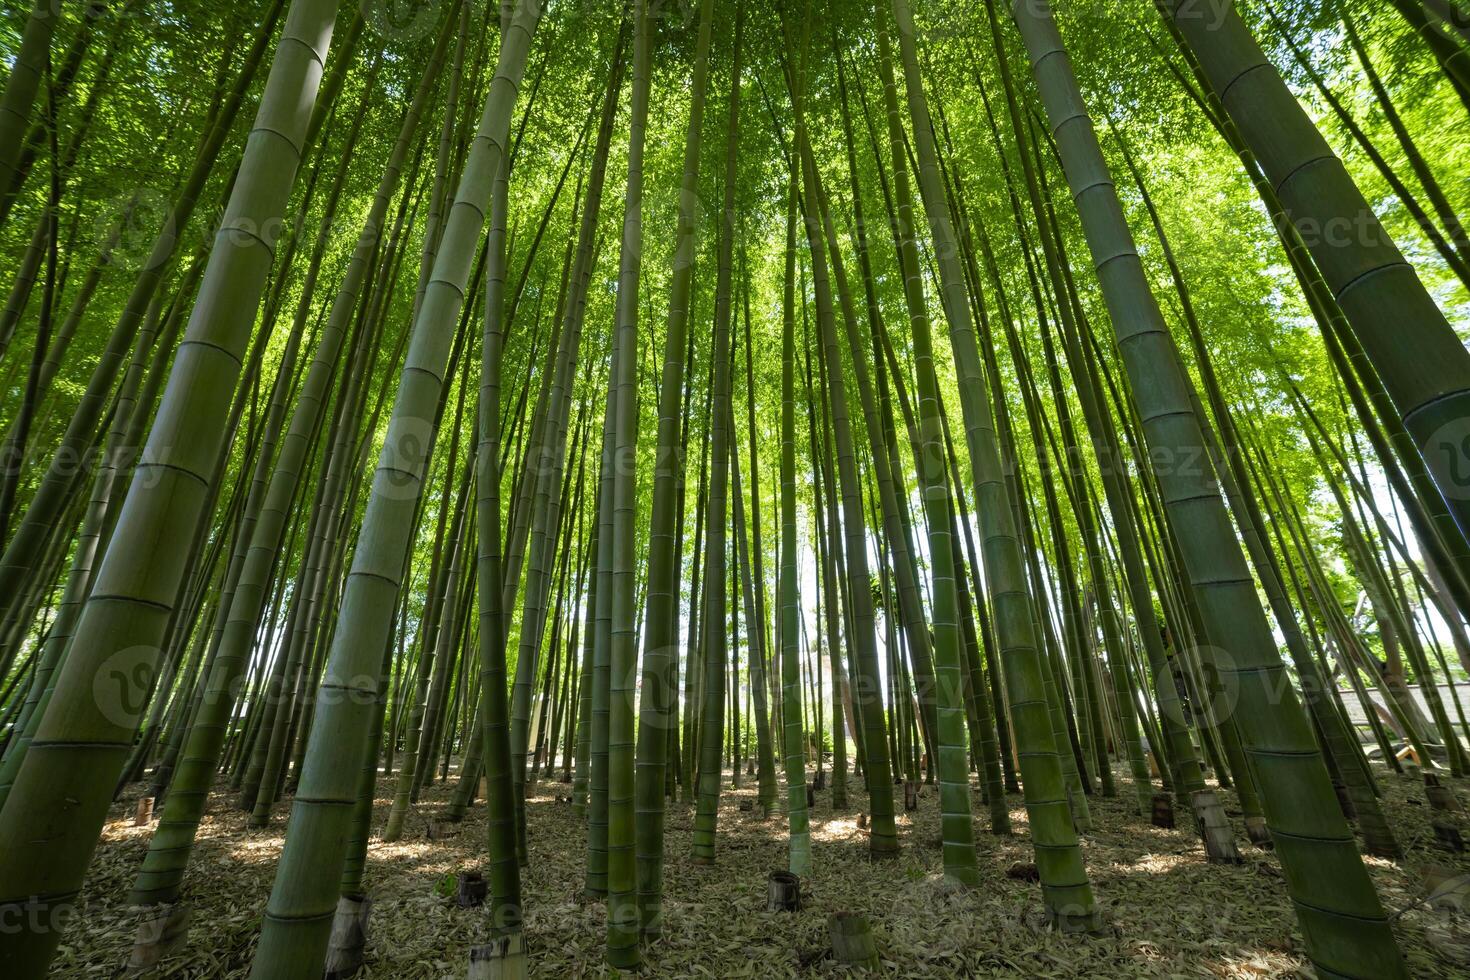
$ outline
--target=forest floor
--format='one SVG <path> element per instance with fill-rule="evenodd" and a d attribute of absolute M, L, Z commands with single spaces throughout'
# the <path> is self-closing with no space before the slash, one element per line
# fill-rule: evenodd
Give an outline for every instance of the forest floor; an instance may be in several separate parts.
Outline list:
<path fill-rule="evenodd" d="M 1118 977 L 1221 978 L 1310 976 L 1277 858 L 1246 843 L 1232 792 L 1223 793 L 1246 862 L 1239 866 L 1209 865 L 1189 815 L 1178 811 L 1178 830 L 1158 830 L 1129 812 L 1130 785 L 1120 776 L 1116 798 L 1091 798 L 1094 828 L 1083 837 L 1087 868 L 1110 927 L 1103 937 L 1062 936 L 1044 928 L 1040 886 L 1005 876 L 1008 866 L 1032 860 L 1020 796 L 1011 797 L 1015 835 L 1001 839 L 984 831 L 985 809 L 976 793 L 977 843 L 984 885 L 959 893 L 942 885 L 937 792 L 925 786 L 918 811 L 898 815 L 902 852 L 896 860 L 873 863 L 857 819 L 867 800 L 849 778 L 850 808 L 834 813 L 828 791 L 820 792 L 812 815 L 813 875 L 803 883 L 803 909 L 796 914 L 766 912 L 767 875 L 786 865 L 785 818 L 759 819 L 753 776 L 721 794 L 717 865 L 703 868 L 690 862 L 693 807 L 672 803 L 666 828 L 665 935 L 645 950 L 645 975 L 661 977 L 822 977 L 848 973 L 825 957 L 828 915 L 839 910 L 867 914 L 873 925 L 886 975 L 908 977 Z M 397 844 L 371 843 L 368 876 L 373 905 L 364 979 L 462 977 L 469 945 L 483 940 L 486 911 L 461 909 L 439 892 L 446 876 L 483 865 L 486 809 L 478 804 L 450 836 L 429 840 L 425 832 L 452 792 L 453 779 L 430 788 Z M 270 828 L 249 831 L 229 792 L 217 792 L 202 824 L 186 887 L 193 917 L 187 948 L 165 961 L 164 977 L 245 977 L 284 836 L 283 804 Z M 605 975 L 603 904 L 581 902 L 586 836 L 560 782 L 540 782 L 528 805 L 530 865 L 522 874 L 532 975 L 565 979 Z M 1470 913 L 1429 905 L 1433 877 L 1470 873 L 1470 855 L 1452 855 L 1436 846 L 1421 785 L 1383 773 L 1387 812 L 1408 855 L 1401 863 L 1367 859 L 1414 977 L 1470 977 Z M 124 901 L 152 830 L 131 826 L 137 788 L 114 807 L 75 919 L 54 966 L 54 977 L 112 977 L 127 962 L 137 914 Z M 374 826 L 384 823 L 394 781 L 382 780 Z M 1455 787 L 1470 803 L 1470 784 Z"/>

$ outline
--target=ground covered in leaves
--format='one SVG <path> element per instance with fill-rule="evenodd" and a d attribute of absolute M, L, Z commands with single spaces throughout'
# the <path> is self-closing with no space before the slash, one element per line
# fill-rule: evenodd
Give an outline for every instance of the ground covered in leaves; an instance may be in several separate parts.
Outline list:
<path fill-rule="evenodd" d="M 717 865 L 703 868 L 691 863 L 692 806 L 672 803 L 666 832 L 665 934 L 645 950 L 646 975 L 662 977 L 821 977 L 848 972 L 825 957 L 828 915 L 836 911 L 862 912 L 872 921 L 886 975 L 909 977 L 1310 977 L 1276 857 L 1246 844 L 1232 794 L 1224 793 L 1246 861 L 1240 866 L 1209 865 L 1188 815 L 1180 811 L 1177 830 L 1159 830 L 1130 813 L 1131 787 L 1120 777 L 1117 798 L 1092 798 L 1094 828 L 1083 838 L 1088 869 L 1110 928 L 1104 937 L 1067 937 L 1045 930 L 1039 885 L 1005 875 L 1011 864 L 1031 860 L 1020 796 L 1011 797 L 1015 835 L 1002 839 L 984 832 L 984 808 L 976 796 L 977 844 L 985 884 L 959 893 L 942 885 L 937 793 L 926 786 L 917 811 L 900 815 L 901 856 L 872 863 L 858 817 L 867 804 L 850 779 L 851 807 L 834 813 L 828 791 L 819 792 L 812 818 L 814 874 L 803 883 L 803 910 L 795 914 L 766 912 L 767 874 L 785 867 L 785 817 L 760 820 L 750 777 L 722 795 Z M 399 843 L 370 845 L 369 885 L 373 901 L 366 978 L 454 978 L 464 973 L 468 945 L 483 940 L 486 911 L 458 909 L 442 892 L 446 876 L 482 866 L 485 850 L 485 810 L 479 804 L 449 836 L 430 833 L 452 790 L 452 782 L 431 787 Z M 283 805 L 270 829 L 248 830 L 229 793 L 217 793 L 202 825 L 187 884 L 193 919 L 187 948 L 166 961 L 164 976 L 245 977 L 284 835 Z M 1398 864 L 1371 858 L 1369 864 L 1415 977 L 1470 977 L 1470 903 L 1460 912 L 1470 858 L 1437 848 L 1423 791 L 1414 780 L 1383 774 L 1386 807 L 1408 855 Z M 604 907 L 581 901 L 586 835 L 561 783 L 541 782 L 529 803 L 530 865 L 522 877 L 533 975 L 565 979 L 603 975 Z M 138 913 L 123 903 L 152 829 L 132 826 L 133 797 L 115 806 L 77 914 L 52 975 L 70 977 L 113 977 L 127 960 Z M 374 826 L 386 819 L 393 780 L 382 780 Z M 1458 794 L 1470 804 L 1470 784 L 1455 782 Z"/>

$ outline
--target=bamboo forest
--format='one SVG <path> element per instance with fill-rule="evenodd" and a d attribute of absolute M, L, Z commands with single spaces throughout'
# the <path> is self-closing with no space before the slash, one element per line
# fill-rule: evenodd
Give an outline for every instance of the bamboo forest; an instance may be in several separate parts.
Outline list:
<path fill-rule="evenodd" d="M 1470 1 L 1429 0 L 0 0 L 0 911 L 0 977 L 353 978 L 810 977 L 1470 977 L 1470 217 Z"/>

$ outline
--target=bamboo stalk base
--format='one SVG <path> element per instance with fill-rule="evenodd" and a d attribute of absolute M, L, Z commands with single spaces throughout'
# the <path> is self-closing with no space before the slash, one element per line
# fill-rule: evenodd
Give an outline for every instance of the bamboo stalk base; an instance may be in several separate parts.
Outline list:
<path fill-rule="evenodd" d="M 155 967 L 167 956 L 181 946 L 187 936 L 191 913 L 187 905 L 177 903 L 170 905 L 159 905 L 146 910 L 139 922 L 135 940 L 126 969 L 128 975 L 150 970 Z"/>
<path fill-rule="evenodd" d="M 1438 846 L 1456 853 L 1463 853 L 1466 849 L 1465 843 L 1458 827 L 1451 822 L 1436 819 L 1431 822 Z"/>
<path fill-rule="evenodd" d="M 1340 809 L 1347 820 L 1354 821 L 1359 817 L 1347 789 L 1342 783 L 1334 782 L 1334 789 Z"/>
<path fill-rule="evenodd" d="M 1093 828 L 1090 817 L 1090 810 L 1087 806 L 1085 796 L 1079 788 L 1069 788 L 1069 797 L 1070 809 L 1074 831 L 1079 834 L 1085 834 Z"/>
<path fill-rule="evenodd" d="M 879 968 L 880 962 L 871 928 L 866 918 L 855 913 L 837 912 L 830 917 L 828 924 L 834 958 L 842 964 L 872 968 Z"/>
<path fill-rule="evenodd" d="M 1462 807 L 1451 789 L 1443 784 L 1437 774 L 1426 772 L 1423 776 L 1426 797 L 1432 808 L 1438 811 L 1447 812 L 1462 812 Z"/>
<path fill-rule="evenodd" d="M 798 876 L 788 871 L 775 871 L 770 873 L 768 880 L 768 911 L 783 911 L 792 912 L 799 911 L 801 907 L 800 880 Z"/>
<path fill-rule="evenodd" d="M 1373 856 L 1394 860 L 1401 860 L 1404 856 L 1403 849 L 1389 827 L 1380 818 L 1376 821 L 1362 820 L 1359 825 L 1365 851 Z"/>
<path fill-rule="evenodd" d="M 461 908 L 468 908 L 479 907 L 483 905 L 488 894 L 488 883 L 479 871 L 466 871 L 459 874 L 457 881 L 456 896 L 456 904 Z"/>
<path fill-rule="evenodd" d="M 1079 907 L 1055 908 L 1047 906 L 1047 923 L 1056 931 L 1070 935 L 1103 935 L 1106 931 L 1106 924 L 1101 911 L 1096 909 L 1084 909 Z"/>
<path fill-rule="evenodd" d="M 371 899 L 364 895 L 345 895 L 340 897 L 332 926 L 324 969 L 324 980 L 344 980 L 356 974 L 363 964 L 367 935 L 367 928 L 372 904 Z"/>
<path fill-rule="evenodd" d="M 1266 823 L 1264 816 L 1246 816 L 1243 822 L 1248 837 L 1252 844 L 1262 849 L 1274 849 L 1274 843 Z"/>
<path fill-rule="evenodd" d="M 485 945 L 471 947 L 469 955 L 469 967 L 466 980 L 525 980 L 528 974 L 528 957 L 524 934 L 519 931 L 495 938 Z"/>
<path fill-rule="evenodd" d="M 1213 863 L 1241 864 L 1243 860 L 1234 839 L 1233 832 L 1216 792 L 1210 788 L 1193 792 L 1191 798 L 1199 831 L 1204 842 L 1208 860 Z"/>

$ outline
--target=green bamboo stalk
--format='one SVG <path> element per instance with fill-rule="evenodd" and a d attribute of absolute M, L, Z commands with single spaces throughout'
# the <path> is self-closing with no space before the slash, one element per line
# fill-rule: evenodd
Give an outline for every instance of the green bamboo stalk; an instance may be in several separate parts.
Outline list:
<path fill-rule="evenodd" d="M 1470 525 L 1470 476 L 1462 472 L 1463 442 L 1470 430 L 1470 356 L 1411 267 L 1397 249 L 1344 168 L 1261 51 L 1231 2 L 1210 0 L 1203 10 L 1183 11 L 1183 0 L 1159 0 L 1159 9 L 1180 31 L 1231 119 L 1274 185 L 1289 218 L 1303 233 L 1308 248 L 1388 392 L 1462 531 Z"/>
<path fill-rule="evenodd" d="M 805 106 L 806 62 L 811 18 L 809 9 L 800 40 L 801 70 L 792 81 L 795 146 L 801 170 L 806 233 L 810 250 L 817 325 L 828 374 L 825 387 L 830 405 L 837 474 L 836 488 L 841 504 L 847 591 L 845 604 L 851 613 L 852 655 L 860 683 L 854 697 L 866 731 L 864 764 L 871 812 L 870 853 L 877 858 L 896 854 L 899 847 L 893 809 L 890 758 L 886 745 L 874 609 L 866 546 L 866 525 L 846 391 L 832 301 L 832 286 L 821 220 L 821 195 L 816 161 L 808 138 Z"/>
<path fill-rule="evenodd" d="M 792 173 L 787 190 L 786 227 L 782 311 L 782 372 L 781 453 L 779 465 L 781 540 L 778 584 L 780 619 L 779 641 L 782 687 L 783 754 L 788 816 L 788 871 L 803 878 L 811 875 L 811 850 L 803 744 L 803 710 L 798 653 L 801 612 L 799 589 L 795 453 L 795 322 L 797 190 L 796 179 Z M 834 755 L 833 792 L 834 806 L 839 785 L 845 789 L 846 765 L 839 769 Z M 841 727 L 834 726 L 834 746 L 841 737 Z M 835 645 L 837 638 L 829 635 L 829 642 Z M 834 645 L 833 666 L 838 665 Z M 840 700 L 834 691 L 834 705 Z"/>
<path fill-rule="evenodd" d="M 326 321 L 313 346 L 313 355 L 266 487 L 246 558 L 229 608 L 219 653 L 215 654 L 204 695 L 166 805 L 130 897 L 135 904 L 175 901 L 224 743 L 228 718 L 233 710 L 251 642 L 257 630 L 277 551 L 281 545 L 304 464 L 325 407 L 328 387 L 347 329 L 347 321 L 356 305 L 412 140 L 440 67 L 454 16 L 449 17 L 410 105 Z"/>
<path fill-rule="evenodd" d="M 693 853 L 696 863 L 714 863 L 725 724 L 725 678 L 727 667 L 726 584 L 728 540 L 727 507 L 732 436 L 731 349 L 733 253 L 737 233 L 735 198 L 738 170 L 743 8 L 737 7 L 731 70 L 723 181 L 723 199 L 720 213 L 714 319 L 710 489 L 707 507 L 708 520 L 704 550 L 705 582 L 703 601 L 704 691 L 699 752 L 697 805 L 693 838 Z"/>
<path fill-rule="evenodd" d="M 19 175 L 18 165 L 31 123 L 32 110 L 43 76 L 50 68 L 50 47 L 56 24 L 60 17 L 60 8 L 49 0 L 35 0 L 21 34 L 20 44 L 0 98 L 0 187 L 9 188 Z"/>
<path fill-rule="evenodd" d="M 638 405 L 638 306 L 643 238 L 642 214 L 644 150 L 650 92 L 652 33 L 648 0 L 637 0 L 633 12 L 634 45 L 628 149 L 628 172 L 615 317 L 613 367 L 609 380 L 610 396 L 617 399 L 613 418 L 612 583 L 609 737 L 607 963 L 615 969 L 636 969 L 641 961 L 635 845 L 635 695 L 638 663 L 636 562 Z"/>
<path fill-rule="evenodd" d="M 1287 880 L 1308 940 L 1310 957 L 1328 973 L 1403 976 L 1403 960 L 1335 798 L 1305 715 L 1292 692 L 1212 474 L 1201 468 L 1159 466 L 1156 454 L 1154 467 L 1211 639 L 1236 638 L 1222 671 L 1236 699 L 1235 712 L 1251 762 L 1250 776 L 1264 786 L 1268 823 L 1285 867 L 1304 869 Z M 1204 441 L 1188 395 L 1191 388 L 1145 275 L 1048 4 L 1017 2 L 1011 10 L 1022 35 L 1073 193 L 1151 448 L 1180 460 L 1203 449 Z M 1195 25 L 1180 23 L 1186 35 Z"/>
<path fill-rule="evenodd" d="M 274 0 L 250 49 L 172 203 L 95 366 L 58 447 L 0 558 L 0 621 L 9 620 L 25 583 L 34 575 L 33 561 L 43 550 L 58 516 L 67 508 L 73 493 L 74 460 L 84 457 L 94 438 L 97 424 L 108 403 L 116 375 L 134 342 L 138 328 L 165 276 L 183 232 L 233 126 L 234 119 L 268 49 L 272 32 L 286 0 Z M 311 145 L 322 118 L 319 114 L 305 122 L 306 134 L 294 136 L 303 148 Z M 231 193 L 230 202 L 256 191 L 251 184 L 237 180 L 241 194 Z M 300 153 L 290 148 L 281 159 L 289 160 L 292 177 Z M 209 296 L 215 287 L 207 273 L 202 295 Z M 278 114 L 283 110 L 262 100 L 261 110 Z M 227 392 L 215 391 L 216 397 L 226 397 Z M 241 162 L 240 173 L 249 173 Z M 316 80 L 310 82 L 315 95 Z M 309 110 L 312 99 L 304 100 Z"/>
<path fill-rule="evenodd" d="M 475 245 L 482 231 L 490 185 L 504 155 L 517 88 L 542 10 L 538 0 L 522 0 L 505 35 L 477 134 L 469 153 L 432 276 L 415 324 L 382 458 L 377 470 L 342 603 L 341 619 L 331 644 L 316 719 L 278 873 L 251 973 L 256 978 L 314 977 L 321 968 L 342 862 L 378 685 L 375 662 L 391 631 L 398 582 L 422 485 L 434 409 L 453 331 L 447 328 L 458 317 Z"/>
<path fill-rule="evenodd" d="M 897 26 L 904 80 L 917 158 L 920 188 L 939 265 L 942 295 L 956 365 L 977 510 L 980 517 L 986 577 L 1000 641 L 1016 741 L 1021 750 L 1022 778 L 1043 892 L 1051 921 L 1065 931 L 1089 931 L 1098 927 L 1098 914 L 1075 833 L 1059 753 L 1067 750 L 1057 743 L 1048 706 L 1048 667 L 1038 649 L 1033 614 L 990 405 L 990 399 L 964 289 L 964 278 L 938 166 L 938 154 L 919 67 L 912 13 L 906 0 L 894 0 L 892 7 Z M 880 43 L 886 46 L 887 27 L 880 25 Z"/>
<path fill-rule="evenodd" d="M 695 262 L 698 247 L 697 198 L 702 129 L 713 27 L 713 0 L 702 0 L 691 81 L 690 110 L 686 131 L 663 361 L 659 389 L 657 442 L 649 536 L 648 591 L 643 629 L 644 647 L 635 779 L 637 831 L 636 850 L 640 931 L 651 938 L 662 933 L 662 914 L 665 774 L 670 746 L 666 730 L 677 723 L 672 708 L 677 696 L 678 573 L 677 507 L 684 460 L 680 445 L 685 383 L 686 339 L 692 341 L 689 323 Z"/>
<path fill-rule="evenodd" d="M 307 131 L 337 7 L 322 0 L 298 0 L 292 4 L 231 199 L 204 275 L 204 282 L 124 510 L 77 627 L 77 635 L 53 696 L 0 818 L 6 838 L 46 838 L 43 846 L 7 850 L 0 858 L 0 907 L 28 906 L 27 927 L 0 937 L 0 961 L 16 977 L 38 976 L 45 971 L 62 933 L 55 916 L 65 916 L 80 886 L 106 812 L 110 792 L 144 707 L 133 700 L 152 674 L 184 564 L 189 535 L 206 503 L 230 404 L 269 269 L 272 247 L 258 234 L 283 212 Z M 121 681 L 117 701 L 94 697 L 96 678 L 115 676 Z M 60 812 L 68 813 L 64 833 L 53 823 Z M 43 835 L 33 830 L 41 821 L 54 828 Z"/>

